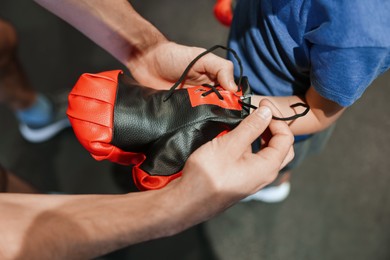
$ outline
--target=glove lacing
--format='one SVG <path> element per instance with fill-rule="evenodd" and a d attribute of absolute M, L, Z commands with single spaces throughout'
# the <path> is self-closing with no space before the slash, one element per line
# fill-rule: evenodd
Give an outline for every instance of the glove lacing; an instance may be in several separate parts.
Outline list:
<path fill-rule="evenodd" d="M 243 68 L 241 60 L 235 51 L 231 48 L 220 45 L 216 45 L 201 53 L 191 61 L 182 74 L 178 80 L 169 90 L 166 96 L 163 101 L 166 102 L 173 94 L 176 88 L 181 85 L 187 75 L 189 71 L 196 62 L 201 58 L 207 54 L 219 48 L 226 50 L 231 52 L 237 61 L 239 68 L 239 76 L 237 86 L 238 84 L 238 91 L 240 91 L 243 74 Z M 305 107 L 305 110 L 301 113 L 299 113 L 289 117 L 279 117 L 273 116 L 272 118 L 276 120 L 288 121 L 297 119 L 297 118 L 305 116 L 309 112 L 310 108 L 308 104 L 299 102 L 301 103 L 296 103 L 291 105 L 290 108 L 301 107 Z M 224 99 L 222 95 L 219 92 L 217 88 L 221 84 L 217 83 L 213 85 L 209 84 L 203 84 L 202 86 L 210 88 L 211 89 L 207 91 L 203 93 L 202 92 L 202 96 L 206 96 L 214 92 L 220 100 Z M 240 99 L 239 101 L 243 106 L 248 107 L 253 109 L 257 109 L 258 107 L 251 104 L 245 102 Z"/>

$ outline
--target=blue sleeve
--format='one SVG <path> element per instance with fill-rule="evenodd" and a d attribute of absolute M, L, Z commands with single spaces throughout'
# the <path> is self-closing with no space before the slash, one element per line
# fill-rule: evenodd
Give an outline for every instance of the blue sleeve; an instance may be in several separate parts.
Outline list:
<path fill-rule="evenodd" d="M 305 39 L 308 43 L 310 55 L 311 71 L 310 79 L 313 86 L 322 96 L 338 103 L 343 106 L 349 106 L 357 100 L 374 79 L 390 67 L 390 1 L 376 0 L 341 0 L 335 1 L 319 0 L 313 2 L 309 16 L 308 29 L 305 34 Z"/>
<path fill-rule="evenodd" d="M 348 48 L 338 48 L 319 45 L 313 45 L 310 52 L 312 66 L 310 78 L 313 86 L 320 95 L 335 102 L 344 107 L 349 106 L 355 102 L 363 93 L 373 80 L 390 67 L 390 50 L 386 48 L 360 47 Z"/>

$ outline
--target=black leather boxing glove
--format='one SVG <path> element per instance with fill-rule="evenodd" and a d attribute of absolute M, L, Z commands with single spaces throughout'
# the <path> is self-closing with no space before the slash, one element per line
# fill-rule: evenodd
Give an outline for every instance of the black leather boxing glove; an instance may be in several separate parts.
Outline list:
<path fill-rule="evenodd" d="M 206 142 L 233 129 L 249 113 L 247 108 L 242 106 L 241 100 L 243 96 L 249 94 L 250 90 L 247 80 L 242 78 L 240 91 L 236 93 L 229 92 L 220 87 L 204 86 L 199 86 L 171 91 L 165 90 L 158 90 L 141 86 L 120 71 L 117 70 L 95 74 L 83 74 L 78 81 L 69 96 L 69 107 L 67 112 L 75 133 L 83 146 L 98 160 L 107 159 L 114 162 L 127 165 L 133 164 L 133 178 L 138 188 L 142 190 L 160 188 L 181 175 L 181 171 L 187 159 L 192 152 Z"/>

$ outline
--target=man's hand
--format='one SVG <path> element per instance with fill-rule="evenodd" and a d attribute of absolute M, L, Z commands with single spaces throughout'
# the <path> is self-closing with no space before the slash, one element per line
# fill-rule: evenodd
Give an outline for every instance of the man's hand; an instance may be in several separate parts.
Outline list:
<path fill-rule="evenodd" d="M 190 156 L 184 168 L 182 178 L 173 184 L 181 188 L 179 195 L 189 203 L 198 204 L 198 210 L 204 212 L 206 219 L 230 206 L 234 203 L 257 191 L 274 180 L 279 172 L 294 156 L 292 145 L 293 141 L 293 136 L 287 124 L 281 121 L 271 120 L 272 114 L 280 116 L 280 112 L 267 100 L 263 100 L 260 104 L 260 108 L 256 110 L 244 120 L 234 130 L 203 145 Z M 267 145 L 257 153 L 251 153 L 251 143 L 264 132 L 268 126 L 272 136 Z"/>
<path fill-rule="evenodd" d="M 189 47 L 164 40 L 160 38 L 157 40 L 156 44 L 138 52 L 133 54 L 129 59 L 127 66 L 136 80 L 142 84 L 153 88 L 162 89 L 168 89 L 176 82 L 193 59 L 201 53 L 205 51 L 205 49 L 194 47 Z M 237 87 L 234 81 L 233 72 L 233 66 L 231 61 L 222 58 L 211 53 L 209 53 L 196 62 L 187 75 L 185 85 L 201 85 L 205 83 L 214 83 L 218 82 L 224 88 L 231 91 L 236 91 Z"/>
<path fill-rule="evenodd" d="M 275 179 L 278 171 L 293 157 L 292 144 L 293 138 L 288 126 L 282 121 L 271 120 L 271 110 L 275 115 L 281 116 L 269 101 L 263 100 L 259 109 L 250 115 L 237 127 L 226 135 L 219 137 L 204 145 L 191 155 L 185 166 L 183 176 L 163 189 L 122 195 L 42 195 L 0 194 L 0 206 L 3 210 L 0 218 L 1 240 L 5 242 L 0 244 L 0 258 L 13 259 L 91 259 L 122 247 L 148 240 L 175 234 L 189 227 L 204 221 L 221 212 L 239 200 L 255 192 Z M 267 146 L 254 155 L 249 146 L 268 126 L 272 136 Z M 38 250 L 41 244 L 45 244 L 45 250 Z"/>
<path fill-rule="evenodd" d="M 117 0 L 114 5 L 110 0 L 91 1 L 85 0 L 68 0 L 59 2 L 48 0 L 34 0 L 39 4 L 71 24 L 104 49 L 111 54 L 128 68 L 137 81 L 146 86 L 159 89 L 168 89 L 177 81 L 189 63 L 198 55 L 205 50 L 201 48 L 188 47 L 168 41 L 160 31 L 136 12 L 127 0 Z M 219 82 L 223 88 L 233 91 L 237 89 L 233 79 L 233 66 L 231 62 L 212 54 L 208 54 L 200 59 L 189 72 L 186 85 L 196 85 Z"/>

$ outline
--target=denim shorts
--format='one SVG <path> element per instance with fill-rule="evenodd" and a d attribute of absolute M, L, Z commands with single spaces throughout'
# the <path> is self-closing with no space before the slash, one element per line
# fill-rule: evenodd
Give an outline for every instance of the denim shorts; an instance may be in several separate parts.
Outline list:
<path fill-rule="evenodd" d="M 312 155 L 319 154 L 324 149 L 330 138 L 335 128 L 335 123 L 333 125 L 322 131 L 311 135 L 303 140 L 296 141 L 294 144 L 294 149 L 295 155 L 293 160 L 281 170 L 280 174 L 281 173 L 292 170 L 296 168 L 302 164 L 304 160 Z"/>
<path fill-rule="evenodd" d="M 294 142 L 294 151 L 295 155 L 293 160 L 280 171 L 280 174 L 283 174 L 284 172 L 292 170 L 301 165 L 306 158 L 313 155 L 320 153 L 325 147 L 332 134 L 335 127 L 335 123 L 333 125 L 322 131 L 308 136 L 305 138 L 300 138 Z M 257 139 L 252 145 L 252 152 L 256 152 L 260 150 L 260 143 Z"/>

